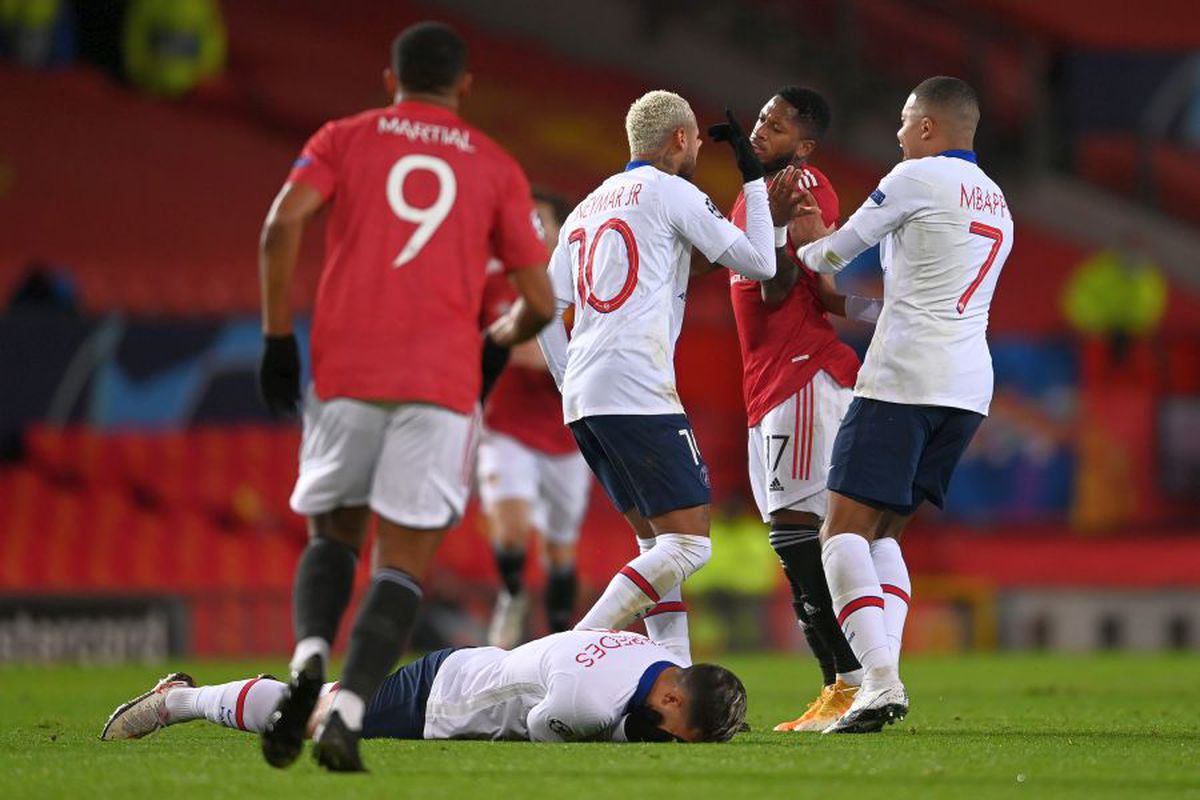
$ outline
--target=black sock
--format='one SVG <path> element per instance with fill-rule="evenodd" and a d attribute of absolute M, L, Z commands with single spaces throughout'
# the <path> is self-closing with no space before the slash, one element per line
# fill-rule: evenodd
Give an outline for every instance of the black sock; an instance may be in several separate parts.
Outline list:
<path fill-rule="evenodd" d="M 294 632 L 297 641 L 316 636 L 332 643 L 335 639 L 341 618 L 351 598 L 358 554 L 348 545 L 315 535 L 309 540 L 296 569 L 293 592 Z"/>
<path fill-rule="evenodd" d="M 799 625 L 812 652 L 819 664 L 822 674 L 822 685 L 827 686 L 835 683 L 837 671 L 832 652 L 813 624 L 804 603 L 798 586 L 789 578 L 793 594 L 793 606 Z"/>
<path fill-rule="evenodd" d="M 369 590 L 360 607 L 352 631 L 347 658 L 341 679 L 342 687 L 357 694 L 364 702 L 368 702 L 402 654 L 414 626 L 423 593 L 418 582 L 405 571 L 384 566 L 376 571 Z"/>
<path fill-rule="evenodd" d="M 848 672 L 861 668 L 846 640 L 833 612 L 832 603 L 821 559 L 821 545 L 818 532 L 814 529 L 796 526 L 785 528 L 781 527 L 771 530 L 771 543 L 778 554 L 790 581 L 794 578 L 793 592 L 797 587 L 811 626 L 824 644 L 833 661 L 836 674 Z"/>
<path fill-rule="evenodd" d="M 514 596 L 520 593 L 523 587 L 523 576 L 526 559 L 526 553 L 525 549 L 496 548 L 494 552 L 495 561 L 503 584 L 507 592 Z"/>
<path fill-rule="evenodd" d="M 577 586 L 577 576 L 574 564 L 563 566 L 551 567 L 549 571 L 545 596 L 545 602 L 548 625 L 552 633 L 566 631 L 572 627 Z"/>

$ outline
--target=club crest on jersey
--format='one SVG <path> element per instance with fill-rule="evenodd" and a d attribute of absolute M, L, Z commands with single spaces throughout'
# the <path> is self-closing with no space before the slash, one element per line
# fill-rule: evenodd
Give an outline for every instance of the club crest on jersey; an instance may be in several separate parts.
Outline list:
<path fill-rule="evenodd" d="M 546 241 L 546 231 L 540 216 L 536 209 L 532 210 L 530 219 L 533 228 L 538 237 L 544 242 Z"/>
<path fill-rule="evenodd" d="M 877 205 L 882 205 L 887 195 L 878 188 L 870 193 L 869 198 Z"/>
<path fill-rule="evenodd" d="M 724 219 L 723 215 L 719 209 L 715 205 L 710 198 L 705 197 L 705 203 L 707 208 L 716 218 L 720 219 Z"/>

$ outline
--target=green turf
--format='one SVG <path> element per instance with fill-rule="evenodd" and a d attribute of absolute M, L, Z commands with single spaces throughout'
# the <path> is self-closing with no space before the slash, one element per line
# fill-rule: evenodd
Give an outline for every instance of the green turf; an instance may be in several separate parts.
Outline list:
<path fill-rule="evenodd" d="M 470 742 L 369 742 L 364 748 L 370 776 L 337 776 L 320 773 L 307 758 L 288 771 L 273 771 L 260 760 L 256 737 L 203 723 L 180 726 L 138 742 L 101 743 L 95 738 L 112 707 L 149 686 L 163 669 L 1 668 L 0 675 L 0 798 L 157 798 L 438 797 L 649 800 L 665 798 L 919 798 L 1064 797 L 1200 798 L 1200 657 L 1112 657 L 981 656 L 907 659 L 904 672 L 914 706 L 909 718 L 878 735 L 830 737 L 772 733 L 771 725 L 798 710 L 805 698 L 793 687 L 799 674 L 809 680 L 814 668 L 778 655 L 727 658 L 749 687 L 751 732 L 726 745 L 546 745 Z M 220 663 L 179 664 L 207 682 L 219 682 L 282 665 Z"/>

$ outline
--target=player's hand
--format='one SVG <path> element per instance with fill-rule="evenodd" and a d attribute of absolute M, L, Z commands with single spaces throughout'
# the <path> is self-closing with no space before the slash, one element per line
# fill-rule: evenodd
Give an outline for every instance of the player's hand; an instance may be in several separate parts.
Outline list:
<path fill-rule="evenodd" d="M 261 397 L 273 416 L 292 416 L 297 413 L 300 397 L 300 361 L 297 343 L 294 335 L 290 333 L 277 336 L 268 335 L 264 337 L 264 350 L 259 371 L 259 386 Z"/>
<path fill-rule="evenodd" d="M 483 337 L 482 358 L 482 380 L 480 402 L 485 403 L 487 398 L 503 370 L 508 362 L 511 352 L 511 348 L 503 347 L 494 341 L 489 332 L 485 332 Z"/>
<path fill-rule="evenodd" d="M 773 223 L 777 227 L 787 224 L 795 215 L 802 202 L 803 195 L 797 180 L 797 172 L 794 167 L 789 166 L 775 175 L 768 187 L 768 201 Z"/>
<path fill-rule="evenodd" d="M 810 191 L 800 190 L 799 200 L 794 210 L 794 216 L 788 226 L 790 236 L 794 245 L 803 245 L 824 237 L 834 232 L 836 226 L 826 226 L 822 218 L 821 211 Z"/>
<path fill-rule="evenodd" d="M 729 109 L 725 109 L 725 113 L 727 121 L 713 125 L 707 130 L 710 138 L 718 142 L 728 142 L 733 150 L 735 155 L 737 165 L 742 174 L 744 182 L 750 182 L 764 177 L 765 171 L 762 164 L 754 152 L 748 137 Z"/>
<path fill-rule="evenodd" d="M 678 741 L 676 737 L 659 727 L 663 719 L 660 713 L 646 706 L 637 706 L 624 718 L 624 731 L 626 739 L 630 742 L 665 742 Z"/>

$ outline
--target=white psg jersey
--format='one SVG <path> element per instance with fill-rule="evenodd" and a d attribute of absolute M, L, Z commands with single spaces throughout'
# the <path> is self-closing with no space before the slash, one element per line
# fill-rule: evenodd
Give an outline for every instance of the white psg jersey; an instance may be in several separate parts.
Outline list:
<path fill-rule="evenodd" d="M 879 241 L 884 272 L 884 305 L 854 391 L 858 396 L 896 403 L 953 407 L 987 414 L 993 390 L 993 371 L 986 336 L 990 305 L 1002 267 L 1013 245 L 1013 221 L 1002 191 L 976 164 L 973 151 L 948 151 L 938 156 L 906 160 L 897 165 L 840 230 L 799 250 L 799 258 L 818 272 L 837 272 L 861 252 Z"/>
<path fill-rule="evenodd" d="M 467 648 L 450 654 L 442 664 L 432 684 L 426 708 L 424 739 L 486 739 L 555 741 L 623 740 L 618 728 L 632 699 L 642 702 L 659 673 L 667 666 L 678 666 L 669 652 L 642 635 L 626 632 L 585 630 L 564 632 L 537 639 L 510 651 L 492 647 Z"/>
<path fill-rule="evenodd" d="M 562 389 L 565 422 L 606 414 L 676 414 L 684 412 L 675 388 L 674 351 L 684 312 L 693 246 L 714 263 L 735 246 L 743 273 L 761 280 L 774 274 L 773 236 L 764 183 L 760 179 L 746 184 L 748 219 L 746 234 L 724 218 L 706 194 L 684 179 L 635 161 L 627 171 L 610 177 L 578 205 L 565 222 L 548 267 L 559 311 L 573 303 L 576 309 L 569 345 L 561 322 L 555 320 L 539 338 L 551 370 Z"/>

